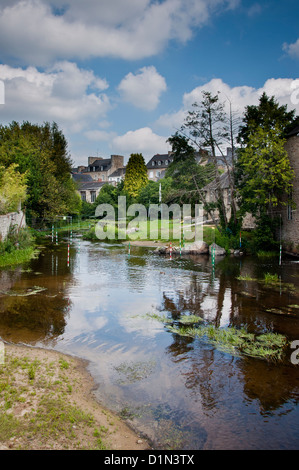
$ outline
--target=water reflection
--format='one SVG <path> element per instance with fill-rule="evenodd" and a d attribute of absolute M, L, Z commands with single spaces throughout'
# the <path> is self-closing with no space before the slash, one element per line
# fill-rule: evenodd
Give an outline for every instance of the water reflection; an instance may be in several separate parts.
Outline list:
<path fill-rule="evenodd" d="M 214 268 L 209 257 L 177 257 L 172 260 L 155 254 L 154 250 L 131 247 L 131 254 L 124 245 L 84 242 L 76 239 L 70 248 L 70 264 L 67 263 L 67 241 L 56 247 L 50 244 L 42 251 L 40 257 L 21 269 L 0 271 L 1 286 L 0 307 L 0 337 L 6 340 L 50 347 L 82 357 L 90 361 L 90 369 L 99 385 L 98 393 L 102 402 L 118 411 L 129 410 L 131 422 L 153 439 L 157 447 L 186 449 L 205 448 L 297 448 L 299 434 L 298 391 L 299 370 L 287 360 L 282 364 L 273 364 L 247 357 L 237 357 L 217 349 L 206 340 L 183 337 L 168 331 L 161 322 L 148 318 L 147 313 L 157 313 L 175 320 L 186 314 L 196 315 L 218 327 L 244 326 L 253 333 L 272 331 L 286 335 L 290 340 L 299 338 L 298 308 L 293 309 L 293 316 L 274 314 L 272 308 L 298 304 L 299 265 L 286 261 L 280 268 L 275 261 L 230 258 L 218 259 Z M 271 288 L 260 282 L 267 271 L 279 273 L 281 283 Z M 36 287 L 46 289 L 30 295 L 8 295 L 8 291 L 21 294 L 27 293 Z M 285 284 L 292 283 L 296 289 L 284 289 Z M 256 280 L 237 280 L 240 275 Z"/>

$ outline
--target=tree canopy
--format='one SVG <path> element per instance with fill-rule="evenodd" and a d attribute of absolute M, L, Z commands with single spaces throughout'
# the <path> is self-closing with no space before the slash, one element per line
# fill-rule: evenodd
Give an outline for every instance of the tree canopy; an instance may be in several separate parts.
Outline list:
<path fill-rule="evenodd" d="M 67 143 L 63 134 L 58 128 L 57 123 L 38 125 L 27 122 L 21 123 L 13 122 L 7 126 L 0 126 L 0 164 L 7 168 L 13 163 L 18 164 L 18 171 L 27 176 L 27 191 L 26 210 L 31 216 L 39 218 L 51 218 L 57 215 L 77 213 L 80 209 L 80 199 L 76 192 L 75 185 L 70 176 L 71 166 L 71 160 L 67 148 Z"/>
<path fill-rule="evenodd" d="M 21 174 L 17 171 L 18 167 L 16 164 L 12 164 L 7 168 L 3 167 L 5 166 L 0 165 L 0 214 L 6 214 L 10 212 L 14 212 L 18 210 L 20 204 L 24 202 L 26 198 L 27 189 L 26 182 L 27 179 L 26 174 Z"/>
<path fill-rule="evenodd" d="M 289 194 L 292 187 L 292 180 L 294 176 L 294 172 L 291 168 L 287 152 L 284 146 L 285 140 L 281 138 L 281 130 L 276 128 L 270 129 L 259 127 L 255 132 L 249 136 L 246 148 L 244 148 L 239 157 L 239 168 L 241 168 L 241 177 L 238 185 L 241 199 L 241 206 L 243 211 L 247 211 L 258 216 L 264 212 L 273 217 L 274 209 L 282 200 L 284 194 Z"/>
<path fill-rule="evenodd" d="M 264 129 L 271 129 L 275 128 L 280 131 L 281 137 L 285 137 L 288 132 L 299 123 L 299 117 L 295 115 L 295 110 L 287 111 L 287 105 L 279 105 L 274 96 L 270 97 L 269 98 L 265 92 L 260 97 L 258 105 L 251 105 L 246 107 L 243 119 L 243 123 L 240 127 L 238 137 L 238 142 L 243 146 L 247 144 L 250 136 L 257 129 L 261 127 Z"/>
<path fill-rule="evenodd" d="M 137 198 L 139 193 L 141 189 L 147 185 L 148 181 L 147 170 L 145 162 L 142 154 L 137 153 L 135 154 L 131 154 L 126 168 L 126 172 L 124 182 L 124 189 L 128 194 L 134 198 Z"/>

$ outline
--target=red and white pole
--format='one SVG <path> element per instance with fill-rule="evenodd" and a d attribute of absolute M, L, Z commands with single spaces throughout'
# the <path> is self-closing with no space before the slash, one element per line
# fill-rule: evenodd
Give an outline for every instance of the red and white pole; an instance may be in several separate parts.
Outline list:
<path fill-rule="evenodd" d="M 70 260 L 70 246 L 68 243 L 68 251 L 67 262 L 67 266 L 69 266 Z"/>

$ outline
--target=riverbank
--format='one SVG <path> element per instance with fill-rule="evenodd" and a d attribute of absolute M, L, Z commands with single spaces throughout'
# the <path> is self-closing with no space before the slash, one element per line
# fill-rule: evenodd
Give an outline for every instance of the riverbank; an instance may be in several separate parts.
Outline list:
<path fill-rule="evenodd" d="M 4 362 L 0 367 L 0 450 L 141 450 L 145 450 L 150 448 L 147 442 L 130 428 L 117 416 L 101 405 L 93 396 L 94 382 L 86 368 L 86 362 L 77 358 L 54 351 L 26 346 L 21 346 L 4 343 Z"/>

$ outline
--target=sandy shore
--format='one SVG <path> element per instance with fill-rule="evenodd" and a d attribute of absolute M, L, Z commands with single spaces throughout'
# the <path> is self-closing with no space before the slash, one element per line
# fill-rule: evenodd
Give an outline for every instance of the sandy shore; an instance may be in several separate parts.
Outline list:
<path fill-rule="evenodd" d="M 95 385 L 91 376 L 87 370 L 85 361 L 55 351 L 25 346 L 15 345 L 4 343 L 4 364 L 0 365 L 0 392 L 0 421 L 10 417 L 16 418 L 20 426 L 15 429 L 8 428 L 7 432 L 0 434 L 0 450 L 14 450 L 21 449 L 36 450 L 51 449 L 66 450 L 96 448 L 93 443 L 94 435 L 100 436 L 104 449 L 111 450 L 140 450 L 151 449 L 144 438 L 139 436 L 118 417 L 101 405 L 94 397 L 93 390 Z M 67 404 L 92 416 L 92 424 L 76 423 L 71 426 L 72 439 L 64 432 L 46 432 L 44 436 L 42 432 L 37 432 L 28 425 L 30 419 L 36 415 L 41 403 L 45 400 L 45 396 L 55 396 L 56 400 L 62 399 Z M 2 391 L 4 388 L 14 390 L 14 395 L 19 399 L 11 400 L 10 406 L 5 406 L 5 398 Z M 37 418 L 36 426 L 42 425 Z M 41 416 L 40 421 L 47 419 L 47 417 Z"/>

